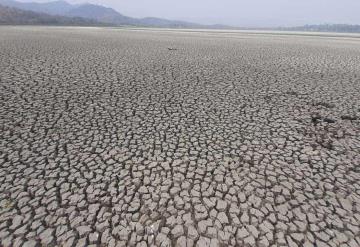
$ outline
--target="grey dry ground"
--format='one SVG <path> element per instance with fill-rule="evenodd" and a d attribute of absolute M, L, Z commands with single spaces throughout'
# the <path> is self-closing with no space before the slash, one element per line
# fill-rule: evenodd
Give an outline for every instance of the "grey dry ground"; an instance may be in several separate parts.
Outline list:
<path fill-rule="evenodd" d="M 212 33 L 197 33 L 75 28 L 1 27 L 0 32 L 0 122 L 1 126 L 0 187 L 0 246 L 7 246 L 175 246 L 360 246 L 360 40 L 351 38 Z"/>

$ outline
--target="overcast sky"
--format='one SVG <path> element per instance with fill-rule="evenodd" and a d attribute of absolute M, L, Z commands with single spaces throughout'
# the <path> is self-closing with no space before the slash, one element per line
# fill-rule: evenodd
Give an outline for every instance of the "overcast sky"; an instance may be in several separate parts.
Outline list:
<path fill-rule="evenodd" d="M 111 7 L 123 14 L 135 17 L 148 17 L 148 16 L 191 21 L 206 24 L 224 24 L 240 26 L 289 26 L 309 24 L 337 23 L 360 24 L 360 0 L 66 0 L 71 3 L 80 3 L 89 2 Z M 46 0 L 21 0 L 24 1 L 48 1 Z"/>

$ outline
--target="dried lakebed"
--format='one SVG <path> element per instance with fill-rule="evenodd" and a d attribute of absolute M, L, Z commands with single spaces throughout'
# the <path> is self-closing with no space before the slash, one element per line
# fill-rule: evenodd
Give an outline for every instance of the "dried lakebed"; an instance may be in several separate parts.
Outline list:
<path fill-rule="evenodd" d="M 343 246 L 360 247 L 360 39 L 348 37 L 314 37 L 295 35 L 138 30 L 125 30 L 93 28 L 0 27 L 0 246 L 259 246 Z"/>

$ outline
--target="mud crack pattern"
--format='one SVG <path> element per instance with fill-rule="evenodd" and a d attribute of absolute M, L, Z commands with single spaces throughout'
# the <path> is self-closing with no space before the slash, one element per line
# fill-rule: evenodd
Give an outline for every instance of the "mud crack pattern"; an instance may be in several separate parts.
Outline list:
<path fill-rule="evenodd" d="M 0 246 L 259 246 L 343 246 L 360 247 L 360 40 L 355 38 L 319 37 L 240 33 L 145 31 L 85 28 L 0 27 L 0 36 Z"/>

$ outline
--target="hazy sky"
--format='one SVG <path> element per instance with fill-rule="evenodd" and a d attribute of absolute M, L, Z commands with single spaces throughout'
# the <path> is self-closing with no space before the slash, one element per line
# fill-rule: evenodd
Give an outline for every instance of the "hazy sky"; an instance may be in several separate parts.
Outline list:
<path fill-rule="evenodd" d="M 123 14 L 135 17 L 147 17 L 149 16 L 190 21 L 207 24 L 224 24 L 242 26 L 288 26 L 308 24 L 339 23 L 360 24 L 360 0 L 66 0 L 71 3 L 79 3 L 88 2 L 95 3 L 111 7 Z M 48 1 L 46 0 L 21 0 L 24 1 Z"/>

